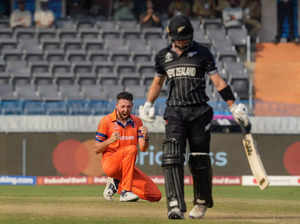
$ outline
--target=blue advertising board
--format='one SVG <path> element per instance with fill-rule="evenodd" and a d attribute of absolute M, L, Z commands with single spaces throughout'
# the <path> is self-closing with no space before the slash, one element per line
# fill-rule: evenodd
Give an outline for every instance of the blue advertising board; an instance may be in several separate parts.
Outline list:
<path fill-rule="evenodd" d="M 0 185 L 36 185 L 36 177 L 34 176 L 0 176 Z"/>

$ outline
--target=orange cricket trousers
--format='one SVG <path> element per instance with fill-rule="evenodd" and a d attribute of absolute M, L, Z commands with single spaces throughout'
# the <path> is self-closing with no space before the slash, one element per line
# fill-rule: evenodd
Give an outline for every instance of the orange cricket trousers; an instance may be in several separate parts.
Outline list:
<path fill-rule="evenodd" d="M 118 188 L 118 194 L 123 190 L 130 191 L 137 195 L 142 199 L 150 201 L 159 201 L 161 198 L 161 192 L 152 180 L 140 170 L 136 166 L 135 168 L 135 163 L 138 150 L 136 145 L 131 145 L 119 148 L 117 152 L 108 152 L 103 155 L 102 160 L 102 166 L 103 170 L 107 176 L 120 180 Z"/>

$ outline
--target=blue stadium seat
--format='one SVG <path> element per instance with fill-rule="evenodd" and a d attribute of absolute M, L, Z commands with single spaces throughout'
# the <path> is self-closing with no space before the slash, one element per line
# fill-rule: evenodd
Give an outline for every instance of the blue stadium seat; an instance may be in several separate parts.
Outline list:
<path fill-rule="evenodd" d="M 92 114 L 92 112 L 90 108 L 88 106 L 88 101 L 84 100 L 68 100 L 66 103 L 68 110 L 68 114 L 71 115 L 88 115 Z"/>
<path fill-rule="evenodd" d="M 25 101 L 24 102 L 24 114 L 27 115 L 42 115 L 46 114 L 46 110 L 44 104 L 45 104 L 44 101 L 37 100 L 31 101 L 33 100 L 27 100 Z"/>
<path fill-rule="evenodd" d="M 90 108 L 92 114 L 95 115 L 104 115 L 112 112 L 114 108 L 115 104 L 109 101 L 105 100 L 90 100 L 89 103 L 88 107 Z"/>
<path fill-rule="evenodd" d="M 66 105 L 65 101 L 45 101 L 45 107 L 47 116 L 48 115 L 67 115 L 68 113 L 67 105 Z"/>
<path fill-rule="evenodd" d="M 2 114 L 7 115 L 21 115 L 23 112 L 23 101 L 19 100 L 3 100 L 1 104 L 2 106 Z"/>

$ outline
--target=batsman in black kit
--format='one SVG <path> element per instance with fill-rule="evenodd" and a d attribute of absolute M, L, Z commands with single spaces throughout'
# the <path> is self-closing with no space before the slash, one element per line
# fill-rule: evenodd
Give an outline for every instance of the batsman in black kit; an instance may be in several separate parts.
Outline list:
<path fill-rule="evenodd" d="M 155 64 L 156 74 L 149 90 L 145 104 L 139 108 L 139 114 L 141 119 L 149 122 L 154 121 L 155 116 L 154 103 L 158 96 L 165 80 L 167 80 L 169 91 L 166 109 L 164 115 L 166 122 L 166 139 L 163 145 L 163 151 L 162 164 L 165 180 L 165 188 L 167 200 L 168 214 L 168 219 L 183 219 L 186 211 L 186 206 L 184 198 L 184 170 L 183 166 L 186 150 L 186 142 L 188 139 L 190 148 L 189 155 L 189 165 L 193 178 L 194 199 L 193 203 L 194 207 L 189 213 L 190 218 L 203 218 L 207 209 L 213 207 L 212 186 L 212 172 L 211 163 L 209 155 L 210 149 L 210 126 L 213 116 L 213 109 L 207 104 L 208 98 L 205 91 L 206 85 L 206 78 L 209 77 L 217 90 L 229 106 L 235 120 L 246 127 L 250 124 L 248 119 L 247 108 L 242 104 L 234 104 L 235 99 L 230 87 L 219 75 L 212 55 L 208 49 L 193 40 L 193 28 L 188 18 L 182 15 L 177 15 L 170 20 L 167 29 L 168 34 L 171 44 L 157 53 L 155 60 Z"/>

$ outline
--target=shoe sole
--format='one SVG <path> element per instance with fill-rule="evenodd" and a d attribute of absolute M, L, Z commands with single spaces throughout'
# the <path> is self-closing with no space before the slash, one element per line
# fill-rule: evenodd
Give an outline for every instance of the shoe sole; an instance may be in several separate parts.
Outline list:
<path fill-rule="evenodd" d="M 185 219 L 183 217 L 177 214 L 171 214 L 173 215 L 169 215 L 168 219 Z"/>
<path fill-rule="evenodd" d="M 137 199 L 125 200 L 120 200 L 120 202 L 135 202 L 139 200 L 139 198 L 135 198 Z"/>
<path fill-rule="evenodd" d="M 184 215 L 177 212 L 170 212 L 168 215 L 168 219 L 184 219 Z"/>
<path fill-rule="evenodd" d="M 189 218 L 194 219 L 201 219 L 205 217 L 203 216 L 198 217 L 190 216 L 189 216 Z"/>

